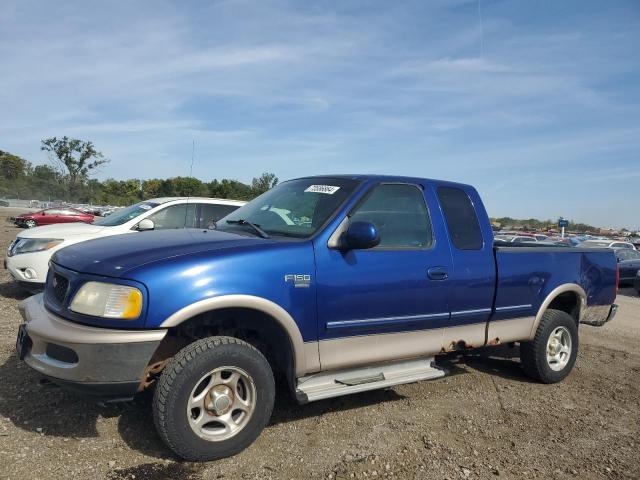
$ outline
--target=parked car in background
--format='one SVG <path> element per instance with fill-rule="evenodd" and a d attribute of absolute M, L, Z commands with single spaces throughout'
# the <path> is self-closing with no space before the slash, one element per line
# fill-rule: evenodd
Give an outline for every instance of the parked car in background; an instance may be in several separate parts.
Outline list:
<path fill-rule="evenodd" d="M 573 237 L 565 236 L 566 237 L 556 236 L 550 236 L 547 240 L 558 244 L 560 244 L 568 246 L 577 246 L 581 244 L 581 243 L 577 238 Z"/>
<path fill-rule="evenodd" d="M 545 241 L 549 240 L 549 236 L 544 234 L 533 234 L 533 237 L 538 241 Z"/>
<path fill-rule="evenodd" d="M 493 240 L 498 240 L 510 243 L 526 243 L 535 242 L 539 241 L 535 237 L 531 236 L 515 235 L 496 235 Z"/>
<path fill-rule="evenodd" d="M 49 261 L 53 253 L 64 247 L 91 239 L 127 233 L 133 233 L 145 230 L 161 230 L 181 228 L 215 228 L 215 222 L 246 203 L 241 201 L 205 198 L 181 198 L 171 197 L 147 200 L 119 210 L 105 218 L 96 218 L 93 224 L 52 225 L 28 230 L 19 234 L 9 247 L 5 261 L 5 266 L 16 281 L 28 291 L 33 292 L 41 290 L 46 279 Z"/>
<path fill-rule="evenodd" d="M 628 242 L 620 241 L 615 241 L 607 239 L 608 240 L 586 240 L 580 244 L 581 247 L 590 248 L 612 248 L 617 249 L 621 248 L 635 250 L 634 244 Z"/>
<path fill-rule="evenodd" d="M 629 286 L 633 285 L 637 275 L 640 270 L 640 252 L 627 248 L 619 248 L 614 250 L 615 252 L 618 263 L 619 273 L 619 285 Z"/>
<path fill-rule="evenodd" d="M 17 226 L 25 228 L 32 228 L 40 226 L 64 223 L 92 223 L 94 216 L 74 208 L 62 207 L 52 208 L 44 209 L 34 213 L 27 213 L 19 215 L 15 218 L 14 222 Z"/>

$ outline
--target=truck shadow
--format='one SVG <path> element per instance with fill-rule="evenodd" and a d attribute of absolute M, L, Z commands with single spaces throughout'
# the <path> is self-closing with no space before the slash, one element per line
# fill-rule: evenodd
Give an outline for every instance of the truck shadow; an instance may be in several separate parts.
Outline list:
<path fill-rule="evenodd" d="M 67 392 L 44 379 L 21 362 L 12 354 L 0 367 L 0 414 L 12 422 L 15 427 L 40 435 L 78 440 L 99 437 L 100 424 L 106 419 L 117 418 L 117 428 L 120 439 L 109 439 L 116 444 L 122 442 L 129 448 L 152 457 L 171 460 L 179 460 L 163 443 L 155 431 L 151 407 L 152 395 L 149 391 L 136 397 L 131 403 L 99 404 Z M 286 385 L 279 385 L 277 389 L 276 404 L 269 426 L 298 421 L 311 417 L 317 417 L 331 412 L 358 409 L 387 402 L 401 401 L 406 398 L 392 389 L 370 391 L 358 394 L 315 402 L 305 405 L 297 405 Z M 519 363 L 503 356 L 496 357 L 501 350 L 492 349 L 488 352 L 481 351 L 477 354 L 457 353 L 439 357 L 438 364 L 447 370 L 449 376 L 467 373 L 469 368 L 505 378 L 525 382 L 529 381 L 520 370 Z M 518 354 L 516 349 L 506 354 Z"/>
<path fill-rule="evenodd" d="M 456 367 L 459 369 L 464 366 L 477 371 L 509 380 L 525 383 L 537 383 L 525 375 L 523 371 L 519 360 L 520 356 L 519 347 L 504 344 L 496 346 L 480 348 L 475 350 L 453 352 L 438 358 L 438 364 L 446 369 Z"/>
<path fill-rule="evenodd" d="M 23 300 L 34 294 L 28 292 L 20 287 L 16 282 L 10 281 L 6 282 L 0 283 L 0 297 L 13 299 L 18 300 Z"/>

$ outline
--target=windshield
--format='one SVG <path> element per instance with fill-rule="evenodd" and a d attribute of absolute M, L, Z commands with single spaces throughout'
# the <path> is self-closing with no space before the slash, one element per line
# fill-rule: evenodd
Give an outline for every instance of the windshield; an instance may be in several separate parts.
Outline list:
<path fill-rule="evenodd" d="M 266 234 L 303 238 L 307 238 L 314 234 L 332 215 L 351 194 L 359 182 L 352 179 L 315 177 L 311 178 L 294 180 L 282 183 L 217 222 L 217 228 L 221 230 L 257 234 L 256 229 L 251 227 L 248 222 L 256 226 Z"/>
<path fill-rule="evenodd" d="M 121 209 L 105 217 L 93 222 L 94 225 L 103 226 L 114 226 L 121 225 L 133 219 L 159 205 L 158 203 L 150 202 L 141 202 L 122 209 Z"/>

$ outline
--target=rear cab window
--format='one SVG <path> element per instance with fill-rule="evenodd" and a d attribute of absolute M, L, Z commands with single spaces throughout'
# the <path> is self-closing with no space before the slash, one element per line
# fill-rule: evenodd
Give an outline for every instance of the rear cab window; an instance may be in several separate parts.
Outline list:
<path fill-rule="evenodd" d="M 459 250 L 482 250 L 484 243 L 477 215 L 471 199 L 465 191 L 459 188 L 442 186 L 437 188 L 437 194 L 440 201 L 451 240 L 452 244 Z"/>

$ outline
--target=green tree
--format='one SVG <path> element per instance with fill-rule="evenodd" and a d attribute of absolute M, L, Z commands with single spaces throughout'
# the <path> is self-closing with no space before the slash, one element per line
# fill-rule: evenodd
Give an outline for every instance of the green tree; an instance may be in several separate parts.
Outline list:
<path fill-rule="evenodd" d="M 35 198 L 40 198 L 44 200 L 49 200 L 62 199 L 65 195 L 65 188 L 60 173 L 50 166 L 48 165 L 36 165 L 33 169 L 29 183 L 31 186 L 31 196 Z"/>
<path fill-rule="evenodd" d="M 277 185 L 279 180 L 273 173 L 268 173 L 264 172 L 260 177 L 252 179 L 251 189 L 254 196 L 257 196 L 269 190 Z"/>
<path fill-rule="evenodd" d="M 0 173 L 2 177 L 8 180 L 14 180 L 21 176 L 24 176 L 27 172 L 30 166 L 29 162 L 18 156 L 0 150 Z"/>
<path fill-rule="evenodd" d="M 247 200 L 255 197 L 250 186 L 236 180 L 224 179 L 220 181 L 214 180 L 208 184 L 209 190 L 209 196 L 216 198 L 222 198 L 243 200 Z"/>
<path fill-rule="evenodd" d="M 79 184 L 81 184 L 88 179 L 89 175 L 99 167 L 109 161 L 101 152 L 96 149 L 91 141 L 85 141 L 65 136 L 59 139 L 56 137 L 41 140 L 41 150 L 47 152 L 52 160 L 60 166 L 67 170 L 69 187 L 71 193 L 75 193 Z"/>
<path fill-rule="evenodd" d="M 206 196 L 208 192 L 206 185 L 196 178 L 190 177 L 176 177 L 169 179 L 171 186 L 171 195 L 180 196 Z"/>
<path fill-rule="evenodd" d="M 144 180 L 142 184 L 143 198 L 145 199 L 156 198 L 160 196 L 160 192 L 162 187 L 163 180 L 159 179 L 150 179 L 148 180 Z"/>

